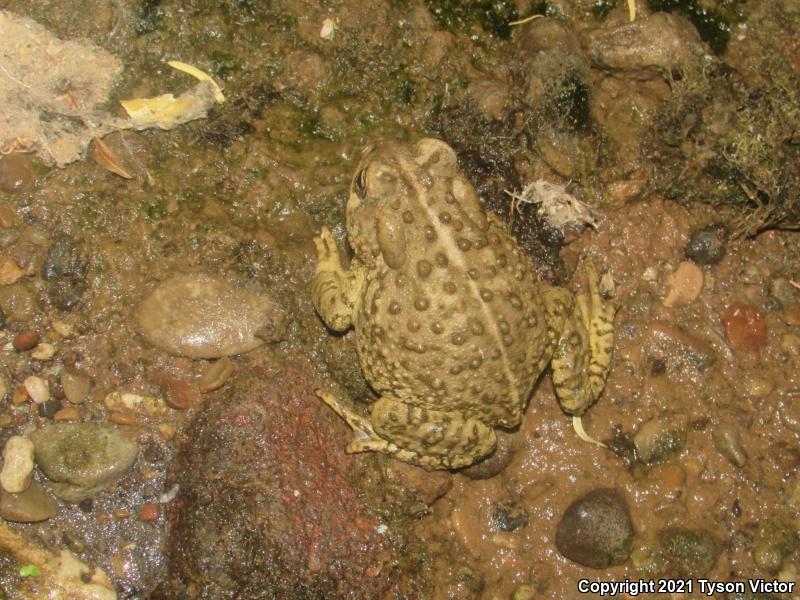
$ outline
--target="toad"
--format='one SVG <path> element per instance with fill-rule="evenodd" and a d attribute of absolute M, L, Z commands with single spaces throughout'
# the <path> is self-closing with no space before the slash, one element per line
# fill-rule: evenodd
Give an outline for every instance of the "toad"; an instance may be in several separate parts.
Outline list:
<path fill-rule="evenodd" d="M 344 269 L 333 237 L 325 226 L 315 241 L 318 260 L 312 287 L 314 307 L 328 327 L 339 332 L 354 326 L 358 357 L 366 379 L 381 397 L 372 404 L 369 416 L 363 416 L 329 392 L 317 391 L 320 398 L 349 423 L 354 433 L 347 452 L 377 451 L 428 469 L 458 469 L 479 461 L 492 453 L 496 445 L 495 428 L 516 428 L 536 381 L 549 364 L 559 405 L 569 415 L 582 415 L 602 392 L 612 359 L 614 307 L 601 298 L 595 268 L 587 264 L 589 293 L 574 295 L 566 289 L 539 284 L 530 259 L 517 244 L 505 223 L 485 208 L 470 181 L 458 170 L 456 152 L 443 141 L 427 138 L 414 143 L 382 141 L 365 149 L 353 179 L 346 208 L 346 230 L 354 255 L 348 269 Z"/>

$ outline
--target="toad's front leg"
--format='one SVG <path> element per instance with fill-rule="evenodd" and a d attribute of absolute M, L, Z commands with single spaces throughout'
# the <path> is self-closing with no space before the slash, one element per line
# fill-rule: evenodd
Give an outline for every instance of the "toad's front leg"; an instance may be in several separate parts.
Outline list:
<path fill-rule="evenodd" d="M 457 469 L 471 465 L 492 453 L 496 445 L 496 435 L 493 428 L 473 418 L 465 418 L 459 413 L 426 409 L 408 404 L 393 398 L 384 396 L 372 405 L 370 418 L 366 419 L 342 404 L 340 400 L 331 394 L 318 390 L 317 395 L 347 421 L 355 434 L 347 447 L 349 453 L 372 451 L 377 451 L 428 469 Z"/>
<path fill-rule="evenodd" d="M 312 283 L 312 300 L 316 310 L 327 326 L 336 331 L 343 331 L 351 326 L 353 315 L 362 296 L 366 275 L 363 266 L 355 262 L 348 271 L 342 267 L 335 241 L 328 228 L 323 226 L 319 236 L 314 238 L 318 259 L 316 270 Z"/>

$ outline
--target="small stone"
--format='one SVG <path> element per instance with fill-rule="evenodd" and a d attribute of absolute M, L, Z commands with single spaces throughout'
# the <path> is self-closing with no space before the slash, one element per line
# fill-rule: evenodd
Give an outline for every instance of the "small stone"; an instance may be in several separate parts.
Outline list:
<path fill-rule="evenodd" d="M 256 334 L 268 330 L 277 331 L 286 318 L 286 314 L 277 308 L 268 297 L 257 295 L 223 279 L 203 274 L 182 274 L 174 276 L 155 287 L 145 298 L 136 310 L 136 316 L 141 333 L 150 343 L 167 352 L 192 358 L 217 358 L 249 351 L 264 343 Z"/>
<path fill-rule="evenodd" d="M 195 383 L 185 378 L 172 377 L 171 375 L 161 374 L 160 379 L 165 398 L 166 404 L 171 408 L 178 410 L 185 410 L 196 403 L 199 391 Z"/>
<path fill-rule="evenodd" d="M 208 393 L 222 387 L 233 373 L 235 368 L 233 361 L 227 357 L 223 357 L 212 364 L 205 372 L 201 378 L 198 385 L 201 393 Z"/>
<path fill-rule="evenodd" d="M 23 383 L 24 387 L 30 397 L 36 404 L 40 404 L 49 400 L 50 396 L 49 386 L 48 381 L 37 376 L 28 376 Z"/>
<path fill-rule="evenodd" d="M 722 320 L 726 336 L 733 349 L 757 351 L 767 345 L 767 326 L 759 311 L 752 307 L 743 304 L 733 303 L 722 315 Z"/>
<path fill-rule="evenodd" d="M 712 438 L 716 449 L 733 464 L 740 468 L 744 467 L 747 461 L 747 455 L 741 444 L 741 437 L 739 431 L 734 424 L 723 422 L 715 425 L 712 432 Z"/>
<path fill-rule="evenodd" d="M 14 226 L 16 222 L 16 214 L 13 208 L 9 204 L 5 203 L 0 205 L 0 228 L 6 229 Z"/>
<path fill-rule="evenodd" d="M 114 510 L 114 517 L 118 519 L 124 519 L 130 517 L 132 513 L 128 510 L 126 509 L 118 508 Z"/>
<path fill-rule="evenodd" d="M 661 321 L 654 321 L 648 325 L 648 332 L 653 343 L 652 350 L 661 350 L 669 355 L 671 353 L 686 357 L 698 370 L 702 371 L 714 364 L 716 356 L 712 346 L 689 332 Z"/>
<path fill-rule="evenodd" d="M 5 397 L 8 392 L 8 383 L 4 375 L 0 371 L 0 401 L 6 398 Z"/>
<path fill-rule="evenodd" d="M 74 333 L 74 327 L 69 323 L 65 321 L 59 320 L 54 320 L 51 325 L 53 329 L 59 336 L 63 338 L 67 338 L 71 337 Z"/>
<path fill-rule="evenodd" d="M 657 537 L 662 552 L 669 564 L 672 572 L 681 577 L 702 577 L 712 569 L 720 554 L 722 547 L 713 535 L 704 530 L 697 530 L 674 527 L 665 529 L 658 532 Z"/>
<path fill-rule="evenodd" d="M 783 307 L 792 307 L 798 300 L 798 289 L 787 279 L 778 277 L 773 279 L 770 284 L 770 296 L 778 300 Z"/>
<path fill-rule="evenodd" d="M 52 398 L 48 400 L 39 404 L 38 409 L 38 413 L 40 417 L 47 418 L 53 418 L 58 413 L 62 406 L 61 401 Z"/>
<path fill-rule="evenodd" d="M 0 287 L 0 308 L 4 312 L 7 322 L 28 322 L 35 316 L 37 308 L 37 300 L 29 289 L 20 282 L 14 284 Z"/>
<path fill-rule="evenodd" d="M 70 407 L 62 408 L 56 412 L 53 416 L 53 420 L 56 422 L 63 422 L 78 421 L 80 418 L 80 414 L 77 409 Z"/>
<path fill-rule="evenodd" d="M 107 395 L 104 400 L 106 407 L 113 411 L 130 412 L 141 414 L 149 418 L 163 418 L 169 415 L 170 411 L 164 400 L 152 396 L 118 391 L 114 391 Z"/>
<path fill-rule="evenodd" d="M 13 424 L 13 419 L 10 414 L 2 413 L 4 414 L 0 414 L 0 428 L 4 428 L 9 426 Z"/>
<path fill-rule="evenodd" d="M 153 521 L 158 520 L 160 514 L 158 505 L 152 503 L 148 503 L 143 506 L 141 511 L 139 517 L 141 521 Z"/>
<path fill-rule="evenodd" d="M 9 258 L 0 260 L 0 285 L 9 285 L 14 283 L 24 275 L 24 271 L 20 268 L 14 260 Z"/>
<path fill-rule="evenodd" d="M 528 524 L 528 515 L 524 507 L 517 502 L 506 500 L 493 505 L 490 512 L 490 520 L 492 527 L 498 530 L 506 532 L 512 532 Z"/>
<path fill-rule="evenodd" d="M 174 438 L 177 432 L 176 428 L 170 424 L 159 424 L 157 428 L 162 439 L 166 441 L 170 441 Z"/>
<path fill-rule="evenodd" d="M 119 425 L 135 427 L 141 426 L 142 424 L 139 418 L 134 415 L 123 413 L 114 412 L 109 416 L 109 420 L 114 423 Z"/>
<path fill-rule="evenodd" d="M 69 531 L 63 532 L 61 537 L 62 541 L 67 548 L 74 553 L 78 554 L 86 551 L 86 545 L 84 541 L 77 533 Z"/>
<path fill-rule="evenodd" d="M 16 406 L 17 406 L 26 402 L 31 398 L 23 384 L 22 386 L 17 386 L 14 391 L 11 398 L 11 403 Z"/>
<path fill-rule="evenodd" d="M 43 361 L 49 360 L 54 356 L 55 352 L 55 347 L 51 344 L 45 342 L 41 342 L 35 347 L 31 353 L 31 357 L 36 360 Z"/>
<path fill-rule="evenodd" d="M 52 481 L 51 488 L 55 495 L 68 502 L 79 502 L 96 494 L 124 475 L 134 463 L 138 454 L 139 446 L 119 429 L 92 423 L 61 423 L 46 426 L 34 432 L 30 436 L 34 444 L 36 462 L 44 474 Z"/>
<path fill-rule="evenodd" d="M 566 510 L 557 526 L 556 537 L 556 546 L 561 554 L 571 560 L 585 566 L 600 568 L 623 564 L 631 554 L 634 534 L 627 503 L 624 497 L 612 488 L 600 488 L 591 491 L 573 502 Z"/>
<path fill-rule="evenodd" d="M 80 372 L 69 369 L 64 369 L 61 374 L 60 378 L 60 382 L 66 398 L 71 404 L 82 404 L 88 396 L 91 386 L 91 382 L 89 377 Z"/>
<path fill-rule="evenodd" d="M 700 265 L 714 265 L 720 262 L 725 255 L 728 237 L 728 231 L 726 226 L 720 223 L 716 223 L 694 230 L 691 234 L 688 242 L 684 250 L 685 256 Z"/>
<path fill-rule="evenodd" d="M 0 491 L 0 517 L 8 521 L 19 522 L 40 522 L 55 517 L 58 513 L 58 504 L 51 494 L 39 483 L 32 480 L 26 490 L 19 493 L 9 493 L 4 490 Z"/>
<path fill-rule="evenodd" d="M 682 261 L 674 272 L 667 276 L 666 283 L 668 290 L 666 295 L 662 301 L 662 304 L 667 307 L 675 307 L 686 306 L 694 302 L 701 292 L 703 287 L 704 279 L 703 271 L 694 263 L 690 261 Z"/>
<path fill-rule="evenodd" d="M 637 458 L 644 463 L 656 462 L 682 450 L 686 441 L 686 434 L 685 427 L 670 417 L 659 417 L 646 422 L 639 429 L 633 437 L 633 442 L 636 449 Z"/>
<path fill-rule="evenodd" d="M 33 173 L 30 160 L 27 156 L 19 153 L 14 153 L 3 156 L 0 160 L 0 190 L 9 193 L 20 193 L 28 190 L 31 186 L 33 179 Z"/>
<path fill-rule="evenodd" d="M 29 330 L 24 330 L 15 336 L 12 342 L 14 349 L 20 352 L 28 351 L 36 347 L 40 341 L 40 337 L 37 332 L 27 329 Z"/>
<path fill-rule="evenodd" d="M 481 480 L 488 479 L 497 475 L 503 471 L 511 462 L 516 454 L 522 446 L 523 442 L 520 435 L 501 431 L 495 430 L 497 438 L 497 445 L 494 453 L 479 462 L 462 469 L 458 472 L 474 480 Z"/>
<path fill-rule="evenodd" d="M 7 493 L 20 493 L 27 489 L 31 481 L 34 467 L 34 446 L 30 439 L 20 436 L 11 436 L 4 446 L 3 455 L 4 462 L 0 476 L 0 485 Z"/>

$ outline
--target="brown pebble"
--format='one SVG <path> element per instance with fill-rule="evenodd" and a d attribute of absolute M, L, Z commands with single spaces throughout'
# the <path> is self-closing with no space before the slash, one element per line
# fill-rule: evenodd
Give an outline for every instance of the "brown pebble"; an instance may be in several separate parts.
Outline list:
<path fill-rule="evenodd" d="M 21 278 L 24 272 L 12 258 L 6 258 L 0 261 L 0 285 L 9 285 L 14 283 Z"/>
<path fill-rule="evenodd" d="M 131 512 L 129 510 L 123 509 L 115 509 L 114 512 L 114 516 L 119 519 L 123 519 L 128 517 L 131 516 Z"/>
<path fill-rule="evenodd" d="M 143 506 L 139 517 L 141 521 L 156 521 L 159 517 L 159 510 L 158 505 L 152 503 L 148 503 Z"/>
<path fill-rule="evenodd" d="M 114 412 L 109 416 L 109 420 L 116 424 L 127 426 L 140 426 L 141 424 L 140 420 L 136 416 L 122 413 L 118 413 Z"/>
<path fill-rule="evenodd" d="M 16 220 L 16 214 L 13 208 L 8 204 L 2 204 L 0 207 L 0 227 L 5 228 L 10 228 L 15 224 Z"/>
<path fill-rule="evenodd" d="M 666 283 L 668 290 L 662 304 L 667 307 L 676 307 L 689 305 L 698 297 L 702 290 L 704 282 L 704 275 L 702 270 L 693 261 L 682 261 L 678 266 L 675 271 L 666 277 Z"/>
<path fill-rule="evenodd" d="M 71 407 L 59 409 L 53 416 L 53 420 L 57 422 L 76 421 L 80 419 L 80 413 L 76 409 Z"/>
<path fill-rule="evenodd" d="M 176 428 L 174 426 L 167 424 L 158 424 L 158 430 L 160 435 L 164 440 L 168 441 L 174 438 L 177 432 Z"/>
<path fill-rule="evenodd" d="M 15 350 L 21 352 L 28 351 L 37 346 L 40 340 L 40 337 L 38 333 L 32 330 L 24 330 L 15 336 L 12 343 Z"/>
<path fill-rule="evenodd" d="M 14 405 L 19 405 L 27 402 L 30 397 L 25 387 L 21 385 L 17 386 L 11 398 L 11 403 Z"/>
<path fill-rule="evenodd" d="M 165 374 L 161 374 L 160 380 L 165 393 L 165 401 L 171 408 L 179 410 L 184 410 L 196 402 L 198 390 L 194 383 L 185 379 L 174 377 Z"/>
<path fill-rule="evenodd" d="M 23 192 L 30 188 L 33 178 L 33 174 L 30 161 L 26 156 L 18 153 L 15 153 L 4 156 L 0 161 L 0 190 L 9 193 L 18 193 Z"/>

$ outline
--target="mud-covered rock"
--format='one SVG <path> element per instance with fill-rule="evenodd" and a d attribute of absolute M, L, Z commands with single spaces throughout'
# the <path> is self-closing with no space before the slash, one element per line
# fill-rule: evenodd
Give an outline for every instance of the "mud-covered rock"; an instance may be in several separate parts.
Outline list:
<path fill-rule="evenodd" d="M 573 502 L 564 513 L 558 525 L 556 533 L 556 545 L 560 553 L 571 560 L 583 565 L 595 568 L 603 568 L 624 563 L 631 554 L 634 532 L 626 499 L 617 491 L 610 488 L 600 488 L 591 491 Z"/>
<path fill-rule="evenodd" d="M 647 16 L 638 18 L 631 22 L 591 30 L 584 37 L 584 47 L 589 58 L 594 65 L 609 69 L 626 71 L 630 70 L 655 69 L 668 73 L 685 65 L 697 62 L 707 51 L 699 35 L 691 22 L 680 16 L 662 12 L 658 12 Z"/>
<path fill-rule="evenodd" d="M 58 512 L 58 503 L 41 484 L 33 480 L 26 490 L 20 493 L 10 493 L 0 489 L 0 517 L 8 521 L 21 522 L 39 522 L 56 516 Z"/>
<path fill-rule="evenodd" d="M 135 312 L 141 334 L 155 346 L 169 353 L 192 358 L 215 358 L 247 352 L 261 345 L 264 339 L 261 333 L 267 329 L 277 332 L 285 321 L 285 313 L 274 305 L 270 298 L 256 294 L 223 279 L 204 274 L 177 274 L 157 285 L 144 299 Z"/>
<path fill-rule="evenodd" d="M 379 533 L 379 521 L 368 511 L 353 483 L 352 470 L 356 458 L 344 453 L 349 430 L 313 393 L 314 386 L 306 376 L 307 365 L 239 373 L 233 393 L 212 403 L 188 429 L 175 471 L 175 480 L 180 490 L 168 513 L 170 535 L 168 550 L 171 571 L 155 598 L 280 598 L 284 600 L 382 597 L 392 583 L 388 539 Z"/>
<path fill-rule="evenodd" d="M 633 436 L 633 440 L 638 460 L 646 463 L 657 462 L 681 451 L 685 445 L 687 436 L 685 425 L 678 419 L 668 415 L 664 415 L 645 422 Z"/>
<path fill-rule="evenodd" d="M 523 445 L 523 441 L 522 436 L 517 433 L 511 433 L 500 430 L 496 430 L 497 444 L 495 450 L 491 455 L 484 459 L 459 471 L 462 474 L 474 480 L 479 480 L 488 479 L 497 475 L 503 471 L 511 462 L 516 454 Z"/>
<path fill-rule="evenodd" d="M 33 181 L 33 172 L 30 160 L 26 155 L 19 153 L 12 153 L 0 158 L 0 190 L 7 193 L 21 193 L 29 190 Z"/>
<path fill-rule="evenodd" d="M 690 238 L 684 249 L 685 256 L 700 265 L 713 265 L 719 263 L 725 255 L 727 248 L 727 242 L 729 234 L 726 226 L 721 223 L 714 223 L 695 230 L 690 234 Z"/>
<path fill-rule="evenodd" d="M 51 481 L 50 488 L 56 496 L 68 502 L 79 502 L 100 492 L 125 474 L 135 461 L 138 453 L 138 444 L 127 436 L 121 429 L 90 423 L 48 425 L 32 433 L 29 438 L 34 442 L 36 463 Z"/>
<path fill-rule="evenodd" d="M 662 556 L 667 562 L 661 574 L 682 577 L 702 577 L 712 569 L 720 554 L 722 547 L 718 540 L 709 532 L 701 529 L 690 529 L 673 527 L 664 529 L 658 532 L 657 538 Z"/>

